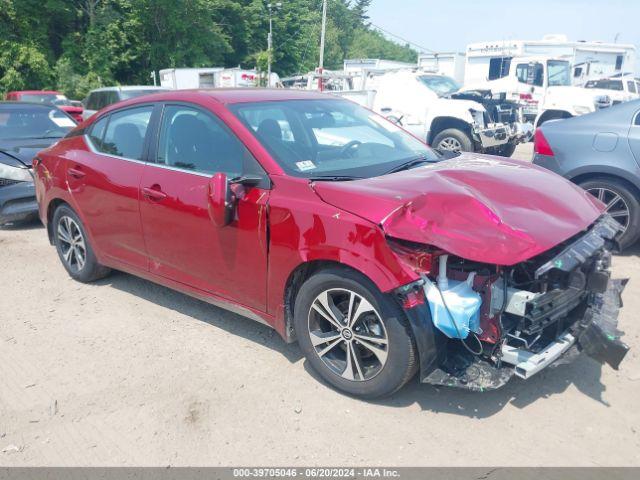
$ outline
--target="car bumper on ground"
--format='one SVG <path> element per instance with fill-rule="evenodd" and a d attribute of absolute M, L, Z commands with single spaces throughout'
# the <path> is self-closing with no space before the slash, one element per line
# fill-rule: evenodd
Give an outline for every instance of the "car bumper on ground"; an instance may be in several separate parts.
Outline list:
<path fill-rule="evenodd" d="M 34 182 L 19 182 L 7 185 L 0 185 L 0 224 L 25 220 L 36 217 L 38 213 L 38 207 L 35 194 Z"/>

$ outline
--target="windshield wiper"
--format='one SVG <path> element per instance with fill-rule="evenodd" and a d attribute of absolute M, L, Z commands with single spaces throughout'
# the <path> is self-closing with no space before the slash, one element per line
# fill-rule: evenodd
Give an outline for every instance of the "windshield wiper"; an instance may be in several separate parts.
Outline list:
<path fill-rule="evenodd" d="M 352 176 L 344 175 L 323 175 L 319 176 L 309 177 L 308 180 L 313 181 L 348 181 L 362 179 L 363 177 Z"/>
<path fill-rule="evenodd" d="M 383 175 L 394 173 L 405 170 L 423 163 L 431 163 L 434 161 L 429 159 L 424 155 L 419 155 L 421 156 L 414 157 L 393 168 L 388 171 L 383 173 Z"/>

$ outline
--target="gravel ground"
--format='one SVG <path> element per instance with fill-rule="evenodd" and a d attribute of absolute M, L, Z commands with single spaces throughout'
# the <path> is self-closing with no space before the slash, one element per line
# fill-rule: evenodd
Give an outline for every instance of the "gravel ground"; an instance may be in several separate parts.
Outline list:
<path fill-rule="evenodd" d="M 415 380 L 392 398 L 375 402 L 359 401 L 340 394 L 320 383 L 295 345 L 286 345 L 268 328 L 141 279 L 120 273 L 88 286 L 69 279 L 39 224 L 0 228 L 0 465 L 349 465 L 552 465 L 640 465 L 640 328 L 636 314 L 640 309 L 640 248 L 613 260 L 616 276 L 630 278 L 620 322 L 632 350 L 618 372 L 582 357 L 572 364 L 545 371 L 526 382 L 515 380 L 500 390 L 482 394 L 422 385 Z M 529 144 L 517 152 L 523 158 L 531 158 Z"/>

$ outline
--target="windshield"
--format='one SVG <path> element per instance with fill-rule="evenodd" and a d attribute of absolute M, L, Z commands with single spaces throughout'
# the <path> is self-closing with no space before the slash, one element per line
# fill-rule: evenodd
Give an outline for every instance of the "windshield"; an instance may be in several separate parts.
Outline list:
<path fill-rule="evenodd" d="M 20 94 L 20 100 L 22 101 L 35 103 L 39 103 L 48 105 L 65 106 L 71 105 L 71 103 L 64 95 L 58 94 Z"/>
<path fill-rule="evenodd" d="M 11 139 L 22 139 L 55 138 L 63 137 L 68 131 L 76 125 L 74 121 L 64 113 L 56 108 L 49 108 L 37 106 L 21 105 L 5 105 L 0 106 L 0 139 L 6 140 Z"/>
<path fill-rule="evenodd" d="M 421 83 L 422 83 L 441 97 L 455 92 L 460 89 L 460 85 L 453 79 L 447 76 L 433 75 L 423 75 L 418 77 Z"/>
<path fill-rule="evenodd" d="M 389 121 L 354 103 L 345 100 L 330 99 L 326 100 L 291 100 L 285 101 L 235 104 L 230 107 L 236 115 L 254 134 L 286 172 L 294 176 L 307 178 L 333 176 L 365 178 L 380 175 L 413 159 L 423 158 L 427 161 L 435 161 L 440 158 L 427 146 Z"/>
<path fill-rule="evenodd" d="M 622 81 L 618 80 L 594 80 L 586 83 L 585 88 L 594 88 L 612 90 L 619 91 L 623 91 L 623 85 Z"/>
<path fill-rule="evenodd" d="M 120 94 L 121 100 L 123 100 L 140 97 L 146 95 L 152 94 L 159 93 L 164 90 L 160 89 L 143 89 L 141 90 L 121 90 Z"/>
<path fill-rule="evenodd" d="M 548 86 L 571 86 L 571 70 L 569 62 L 560 60 L 551 60 L 547 62 L 548 70 Z"/>

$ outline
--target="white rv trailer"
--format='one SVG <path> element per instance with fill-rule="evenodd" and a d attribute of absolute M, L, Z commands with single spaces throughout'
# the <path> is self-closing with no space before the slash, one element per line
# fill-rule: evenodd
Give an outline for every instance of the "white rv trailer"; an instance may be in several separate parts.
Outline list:
<path fill-rule="evenodd" d="M 507 74 L 512 59 L 519 57 L 539 57 L 562 58 L 569 61 L 572 66 L 572 84 L 582 86 L 588 79 L 609 77 L 619 73 L 635 71 L 636 46 L 628 44 L 607 43 L 592 41 L 569 41 L 565 35 L 545 35 L 542 40 L 504 40 L 476 43 L 467 46 L 464 79 L 465 85 L 501 78 Z"/>
<path fill-rule="evenodd" d="M 238 68 L 228 68 L 214 67 L 212 68 L 175 68 L 160 70 L 160 78 L 161 86 L 174 89 L 194 89 L 217 88 L 256 87 L 260 86 L 261 75 L 255 70 L 250 70 Z M 276 73 L 272 73 L 271 80 L 271 85 L 278 86 L 280 83 L 280 79 Z"/>
<path fill-rule="evenodd" d="M 450 77 L 454 79 L 460 84 L 464 83 L 465 54 L 458 52 L 435 52 L 431 53 L 421 53 L 418 58 L 418 68 L 426 72 L 433 73 Z"/>
<path fill-rule="evenodd" d="M 173 68 L 160 70 L 160 84 L 164 87 L 174 89 L 188 89 L 211 88 L 215 88 L 216 84 L 215 79 L 215 73 L 225 69 L 217 66 L 213 68 Z"/>

